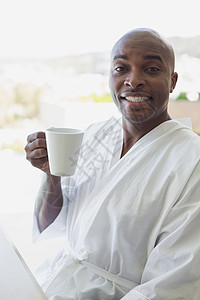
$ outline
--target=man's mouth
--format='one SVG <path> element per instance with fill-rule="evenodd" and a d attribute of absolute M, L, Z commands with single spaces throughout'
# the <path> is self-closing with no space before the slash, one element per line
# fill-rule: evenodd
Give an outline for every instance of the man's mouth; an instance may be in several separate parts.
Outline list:
<path fill-rule="evenodd" d="M 127 97 L 123 97 L 121 98 L 131 102 L 137 102 L 135 103 L 144 102 L 152 99 L 150 98 L 152 97 L 145 96 L 125 96 Z"/>

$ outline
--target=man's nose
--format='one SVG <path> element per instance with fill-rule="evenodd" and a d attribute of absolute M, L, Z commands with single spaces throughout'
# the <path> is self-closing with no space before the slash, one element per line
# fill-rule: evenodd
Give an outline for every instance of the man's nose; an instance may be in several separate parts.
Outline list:
<path fill-rule="evenodd" d="M 130 75 L 130 72 L 124 81 L 124 85 L 127 86 L 131 87 L 135 89 L 135 88 L 144 86 L 145 85 L 145 81 L 143 77 L 142 78 L 141 74 L 135 73 L 131 73 Z"/>

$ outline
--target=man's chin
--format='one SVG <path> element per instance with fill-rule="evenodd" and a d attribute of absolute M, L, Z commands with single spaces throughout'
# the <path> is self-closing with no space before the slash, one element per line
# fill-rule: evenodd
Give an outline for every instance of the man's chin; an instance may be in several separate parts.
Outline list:
<path fill-rule="evenodd" d="M 122 115 L 123 118 L 129 122 L 133 124 L 142 124 L 150 121 L 150 120 L 154 121 L 153 120 L 155 116 L 155 114 L 153 113 L 148 112 L 150 111 L 146 111 L 142 110 L 144 111 L 138 111 L 133 114 L 132 112 L 131 114 L 121 111 L 120 111 Z"/>

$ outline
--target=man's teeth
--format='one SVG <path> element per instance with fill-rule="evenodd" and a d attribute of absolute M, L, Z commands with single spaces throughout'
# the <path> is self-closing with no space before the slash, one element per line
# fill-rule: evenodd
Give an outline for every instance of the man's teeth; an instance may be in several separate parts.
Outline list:
<path fill-rule="evenodd" d="M 150 97 L 144 97 L 138 96 L 132 97 L 134 96 L 128 96 L 124 98 L 127 100 L 133 102 L 142 102 L 150 99 L 148 98 Z"/>

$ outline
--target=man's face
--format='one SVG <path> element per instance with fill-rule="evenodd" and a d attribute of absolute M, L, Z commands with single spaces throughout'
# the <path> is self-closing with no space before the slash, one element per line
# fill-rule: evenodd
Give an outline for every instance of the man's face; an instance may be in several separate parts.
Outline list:
<path fill-rule="evenodd" d="M 148 37 L 142 40 L 138 37 L 130 37 L 123 40 L 113 49 L 109 83 L 112 97 L 116 105 L 122 114 L 123 118 L 127 121 L 136 124 L 146 123 L 147 126 L 156 123 L 161 123 L 165 118 L 167 114 L 167 109 L 169 97 L 169 93 L 174 89 L 177 79 L 177 74 L 173 72 L 173 68 L 167 52 L 158 40 Z"/>

